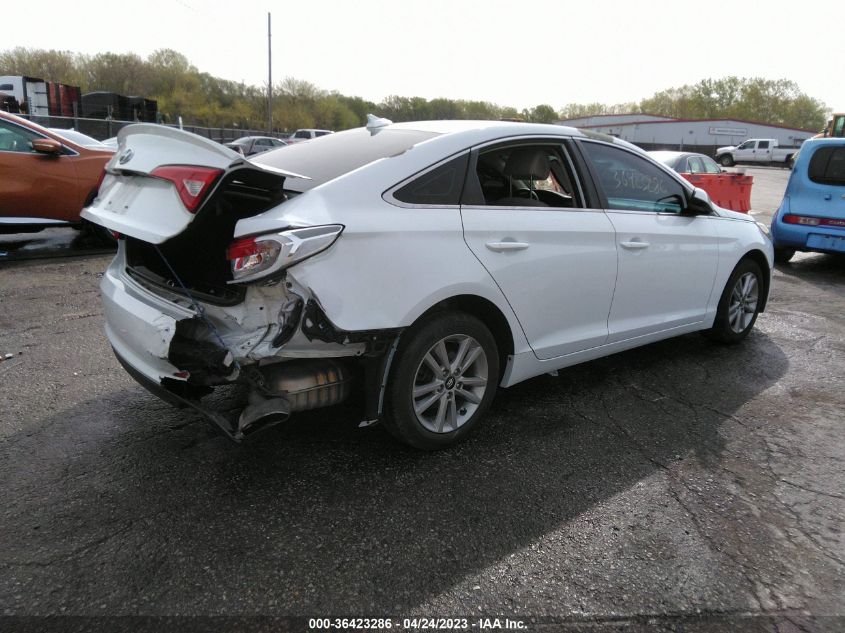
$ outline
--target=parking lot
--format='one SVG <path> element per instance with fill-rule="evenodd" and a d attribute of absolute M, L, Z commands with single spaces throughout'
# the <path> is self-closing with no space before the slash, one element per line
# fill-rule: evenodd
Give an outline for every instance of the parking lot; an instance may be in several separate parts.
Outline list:
<path fill-rule="evenodd" d="M 355 403 L 299 415 L 244 446 L 235 446 L 214 432 L 197 414 L 171 408 L 142 389 L 118 365 L 103 334 L 97 283 L 110 255 L 73 250 L 74 256 L 0 261 L 0 355 L 13 354 L 0 363 L 0 604 L 3 615 L 152 616 L 508 616 L 526 619 L 529 628 L 618 629 L 808 631 L 845 631 L 845 442 L 842 431 L 845 403 L 845 257 L 800 254 L 775 272 L 771 300 L 748 339 L 737 347 L 721 347 L 694 333 L 527 381 L 500 392 L 484 425 L 465 443 L 441 453 L 421 453 L 399 445 L 378 428 L 360 429 Z M 788 170 L 748 168 L 755 179 L 751 207 L 766 224 L 781 198 Z"/>

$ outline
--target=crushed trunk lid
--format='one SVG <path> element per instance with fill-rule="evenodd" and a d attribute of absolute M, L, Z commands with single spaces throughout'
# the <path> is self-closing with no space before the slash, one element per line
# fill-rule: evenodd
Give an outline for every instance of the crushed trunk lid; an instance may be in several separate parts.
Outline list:
<path fill-rule="evenodd" d="M 81 212 L 83 218 L 108 229 L 153 244 L 160 244 L 182 233 L 202 212 L 203 206 L 224 180 L 233 180 L 241 170 L 260 172 L 267 177 L 278 178 L 280 187 L 286 178 L 308 178 L 298 174 L 251 162 L 238 153 L 214 141 L 185 131 L 154 124 L 135 124 L 122 129 L 118 135 L 118 150 L 106 166 L 106 174 L 95 201 Z M 185 180 L 180 184 L 156 174 L 168 173 L 161 168 L 185 166 L 202 168 L 210 177 L 207 186 L 200 186 L 194 181 Z M 180 197 L 179 187 L 183 187 L 182 196 L 199 195 L 201 199 L 197 208 L 192 213 Z M 218 175 L 209 170 L 220 170 Z"/>

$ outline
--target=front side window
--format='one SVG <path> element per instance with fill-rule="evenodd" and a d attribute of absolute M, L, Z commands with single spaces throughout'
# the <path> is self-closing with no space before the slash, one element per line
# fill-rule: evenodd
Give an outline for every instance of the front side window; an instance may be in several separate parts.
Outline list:
<path fill-rule="evenodd" d="M 669 213 L 682 213 L 686 200 L 685 191 L 681 184 L 649 160 L 633 153 L 613 146 L 592 142 L 583 142 L 582 146 L 591 162 L 599 185 L 606 197 L 608 209 Z"/>
<path fill-rule="evenodd" d="M 753 141 L 746 141 L 737 147 L 738 150 L 752 149 L 753 145 Z"/>
<path fill-rule="evenodd" d="M 43 137 L 25 128 L 4 121 L 0 121 L 0 151 L 4 151 L 24 153 L 34 153 L 31 143 L 32 140 L 43 138 Z"/>
<path fill-rule="evenodd" d="M 474 199 L 468 202 L 477 205 L 519 207 L 549 207 L 570 208 L 582 206 L 578 199 L 573 177 L 562 146 L 556 143 L 541 144 L 515 144 L 482 151 L 478 155 L 475 172 L 476 180 L 472 184 Z"/>
<path fill-rule="evenodd" d="M 819 148 L 813 155 L 810 161 L 808 172 L 809 178 L 814 182 L 827 185 L 841 186 L 845 186 L 845 146 L 840 145 Z"/>
<path fill-rule="evenodd" d="M 294 138 L 307 139 L 311 138 L 310 137 L 310 133 L 307 131 L 301 130 L 296 132 Z"/>

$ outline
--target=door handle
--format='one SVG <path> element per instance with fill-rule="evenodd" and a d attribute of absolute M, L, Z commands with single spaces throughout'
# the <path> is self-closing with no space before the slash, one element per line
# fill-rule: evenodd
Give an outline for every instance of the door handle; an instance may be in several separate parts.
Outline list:
<path fill-rule="evenodd" d="M 486 247 L 491 250 L 497 252 L 514 251 L 527 249 L 530 245 L 530 243 L 510 241 L 504 241 L 502 242 L 490 242 L 486 243 Z"/>
<path fill-rule="evenodd" d="M 647 248 L 651 245 L 647 242 L 639 241 L 624 241 L 619 243 L 623 248 L 634 250 Z"/>

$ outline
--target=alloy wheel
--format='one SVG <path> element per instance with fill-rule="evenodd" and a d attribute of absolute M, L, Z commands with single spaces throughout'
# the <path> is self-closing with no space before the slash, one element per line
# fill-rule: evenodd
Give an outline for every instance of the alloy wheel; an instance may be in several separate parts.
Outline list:
<path fill-rule="evenodd" d="M 445 337 L 433 345 L 424 356 L 417 369 L 413 383 L 412 402 L 417 419 L 423 427 L 434 433 L 447 433 L 455 431 L 470 419 L 482 401 L 486 390 L 489 376 L 488 361 L 483 348 L 472 336 L 456 334 Z"/>
<path fill-rule="evenodd" d="M 751 272 L 747 272 L 739 277 L 732 291 L 728 312 L 728 319 L 731 329 L 736 333 L 741 333 L 751 324 L 757 311 L 758 301 L 758 283 L 757 276 Z"/>

